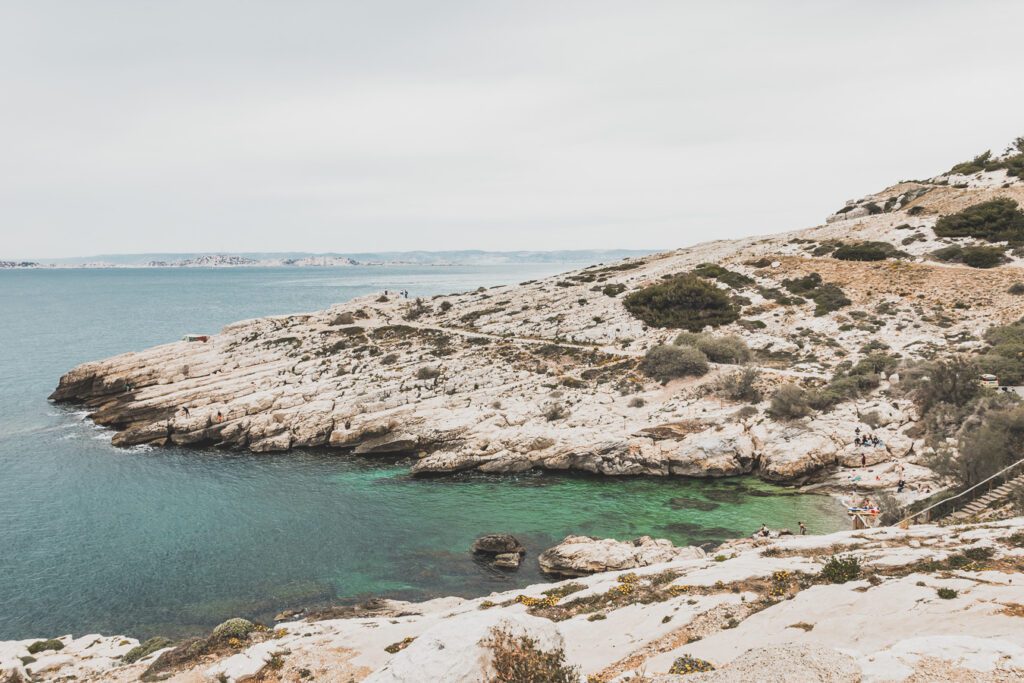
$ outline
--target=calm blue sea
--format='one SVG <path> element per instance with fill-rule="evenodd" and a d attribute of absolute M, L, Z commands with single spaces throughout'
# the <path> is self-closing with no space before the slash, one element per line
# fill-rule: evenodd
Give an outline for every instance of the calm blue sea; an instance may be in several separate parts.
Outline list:
<path fill-rule="evenodd" d="M 714 540 L 745 533 L 760 525 L 795 526 L 798 519 L 811 520 L 812 531 L 840 529 L 844 518 L 828 498 L 792 495 L 757 482 L 598 478 L 533 474 L 511 477 L 468 475 L 445 479 L 413 480 L 402 462 L 368 460 L 325 451 L 259 456 L 187 449 L 114 449 L 108 432 L 91 425 L 81 413 L 46 401 L 61 374 L 78 363 L 181 338 L 185 332 L 209 332 L 237 319 L 314 310 L 382 289 L 408 289 L 414 297 L 532 279 L 582 265 L 565 263 L 534 266 L 179 269 L 48 270 L 0 271 L 0 639 L 95 632 L 179 636 L 202 631 L 232 615 L 268 619 L 282 609 L 381 595 L 418 599 L 444 594 L 477 595 L 538 581 L 535 554 L 568 533 L 630 537 L 649 533 L 682 543 Z M 476 535 L 508 531 L 523 539 L 531 554 L 519 573 L 499 573 L 474 562 L 467 549 Z"/>

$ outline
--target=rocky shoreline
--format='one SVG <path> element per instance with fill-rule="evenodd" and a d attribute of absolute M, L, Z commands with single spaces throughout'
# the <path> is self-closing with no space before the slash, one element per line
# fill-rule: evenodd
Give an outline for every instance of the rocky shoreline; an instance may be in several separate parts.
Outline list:
<path fill-rule="evenodd" d="M 124 682 L 140 680 L 203 681 L 364 681 L 398 683 L 488 681 L 495 661 L 489 638 L 496 631 L 528 636 L 540 651 L 560 651 L 581 682 L 658 681 L 747 681 L 754 671 L 764 681 L 1006 681 L 1024 678 L 1024 614 L 1019 585 L 1024 578 L 1024 517 L 983 524 L 869 529 L 827 535 L 735 540 L 704 556 L 683 556 L 625 570 L 604 572 L 474 599 L 445 598 L 422 603 L 379 602 L 341 618 L 286 620 L 267 628 L 239 619 L 227 621 L 207 636 L 176 644 L 97 635 L 0 642 L 0 682 L 68 680 Z M 770 671 L 757 666 L 772 661 Z"/>

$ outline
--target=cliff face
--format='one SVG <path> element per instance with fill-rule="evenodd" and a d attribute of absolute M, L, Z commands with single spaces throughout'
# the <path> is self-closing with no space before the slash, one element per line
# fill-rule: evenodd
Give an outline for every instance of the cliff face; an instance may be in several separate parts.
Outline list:
<path fill-rule="evenodd" d="M 1024 678 L 1024 612 L 1020 584 L 1024 577 L 1024 518 L 972 526 L 891 528 L 729 543 L 707 557 L 687 557 L 622 572 L 609 572 L 468 600 L 448 598 L 422 603 L 379 603 L 348 619 L 329 614 L 257 629 L 243 620 L 229 620 L 207 637 L 172 646 L 152 640 L 142 649 L 135 639 L 94 635 L 48 641 L 42 651 L 35 640 L 0 642 L 0 681 L 59 680 L 106 681 L 168 680 L 177 681 L 364 681 L 376 683 L 458 683 L 495 680 L 494 630 L 532 638 L 536 650 L 564 653 L 566 666 L 578 668 L 574 681 L 687 683 L 691 681 L 1009 681 Z M 695 672 L 714 666 L 716 671 L 678 676 L 687 662 Z"/>
<path fill-rule="evenodd" d="M 643 355 L 650 347 L 671 342 L 679 331 L 649 326 L 626 310 L 623 301 L 631 293 L 708 263 L 726 268 L 726 274 L 697 270 L 734 300 L 740 317 L 714 333 L 740 335 L 752 350 L 762 396 L 781 383 L 824 384 L 842 362 L 856 362 L 878 347 L 905 361 L 977 348 L 986 328 L 1024 316 L 1024 297 L 1008 293 L 1010 285 L 1024 278 L 1018 258 L 990 270 L 937 262 L 927 254 L 956 240 L 939 239 L 933 230 L 938 217 L 999 196 L 1024 202 L 1024 183 L 997 170 L 900 184 L 847 205 L 824 225 L 783 235 L 706 243 L 673 252 L 592 267 L 544 280 L 415 301 L 390 294 L 361 298 L 315 313 L 248 320 L 229 325 L 205 342 L 177 342 L 80 366 L 63 376 L 51 399 L 86 405 L 96 423 L 115 428 L 114 444 L 191 444 L 266 452 L 318 446 L 351 449 L 358 454 L 415 453 L 414 472 L 449 472 L 474 468 L 491 472 L 513 472 L 532 468 L 575 469 L 611 475 L 637 474 L 715 476 L 754 472 L 770 480 L 793 481 L 820 472 L 825 465 L 861 459 L 852 440 L 866 413 L 883 444 L 867 453 L 869 462 L 903 459 L 910 481 L 927 482 L 928 471 L 915 467 L 925 446 L 914 438 L 915 409 L 889 390 L 889 377 L 872 393 L 802 419 L 779 421 L 766 416 L 766 401 L 746 407 L 721 391 L 736 366 L 712 364 L 709 374 L 658 384 L 639 371 Z M 868 261 L 835 259 L 837 245 L 882 242 L 903 253 L 896 258 Z M 813 275 L 848 302 L 791 296 L 792 282 Z"/>

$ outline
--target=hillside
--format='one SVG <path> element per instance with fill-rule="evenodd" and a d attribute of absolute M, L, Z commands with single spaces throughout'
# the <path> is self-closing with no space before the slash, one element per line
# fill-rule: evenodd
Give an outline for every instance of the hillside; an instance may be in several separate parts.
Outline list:
<path fill-rule="evenodd" d="M 949 438 L 922 423 L 920 406 L 899 385 L 900 371 L 920 362 L 989 350 L 986 331 L 1024 316 L 1024 273 L 1015 236 L 998 243 L 935 234 L 940 220 L 994 199 L 1024 201 L 1024 181 L 1001 167 L 967 175 L 947 174 L 923 181 L 903 182 L 846 205 L 823 225 L 776 236 L 709 242 L 671 252 L 594 266 L 548 279 L 420 300 L 384 293 L 339 304 L 326 311 L 237 322 L 204 342 L 177 342 L 80 366 L 62 377 L 52 399 L 86 405 L 96 422 L 116 429 L 116 446 L 190 444 L 264 452 L 313 447 L 348 448 L 361 455 L 412 453 L 415 474 L 476 470 L 511 473 L 531 468 L 574 469 L 606 474 L 714 476 L 754 473 L 766 479 L 849 489 L 852 477 L 842 466 L 885 463 L 857 486 L 893 487 L 900 465 L 908 484 L 905 500 L 941 486 L 927 462 Z M 679 369 L 678 348 L 660 360 L 647 352 L 676 339 L 681 327 L 698 332 L 708 322 L 707 335 L 680 340 L 683 347 L 700 346 L 713 363 Z M 996 264 L 983 268 L 959 263 L 972 248 L 1000 252 Z M 776 404 L 777 389 L 790 383 L 804 388 L 795 411 Z M 1024 236 L 1024 213 L 1012 208 L 1001 220 Z M 882 443 L 865 450 L 853 443 L 859 429 L 878 437 Z"/>

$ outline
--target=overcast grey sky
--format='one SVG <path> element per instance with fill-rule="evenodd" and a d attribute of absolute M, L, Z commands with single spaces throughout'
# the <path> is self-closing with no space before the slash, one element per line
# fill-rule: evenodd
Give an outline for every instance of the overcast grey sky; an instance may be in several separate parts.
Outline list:
<path fill-rule="evenodd" d="M 677 247 L 701 240 L 808 227 L 850 199 L 904 178 L 931 176 L 966 158 L 1024 133 L 1024 52 L 1020 50 L 1024 3 L 1013 1 L 664 1 L 321 2 L 305 1 L 11 0 L 0 5 L 0 259 L 154 251 L 339 251 L 476 248 L 521 249 Z"/>

